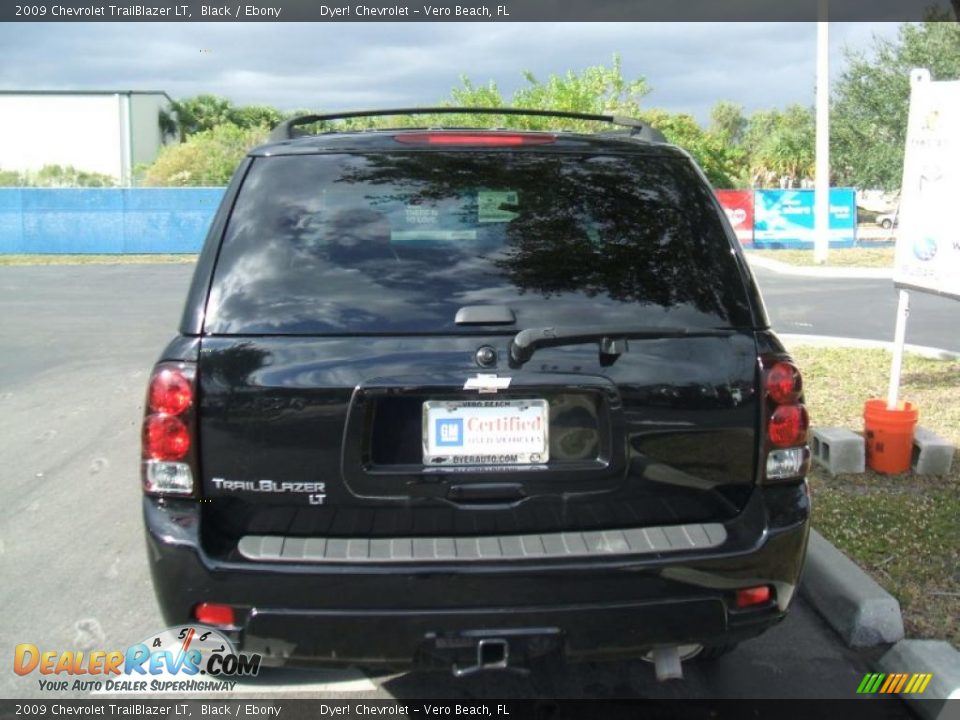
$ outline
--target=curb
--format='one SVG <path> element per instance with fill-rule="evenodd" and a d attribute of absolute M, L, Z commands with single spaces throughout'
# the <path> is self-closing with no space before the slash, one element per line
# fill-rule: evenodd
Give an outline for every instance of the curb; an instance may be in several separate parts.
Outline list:
<path fill-rule="evenodd" d="M 805 570 L 800 592 L 850 647 L 868 647 L 900 641 L 905 637 L 899 603 L 863 570 L 816 531 L 811 529 Z"/>
<path fill-rule="evenodd" d="M 811 527 L 806 565 L 799 592 L 850 647 L 861 648 L 896 643 L 872 665 L 884 673 L 929 673 L 933 676 L 922 694 L 898 694 L 900 699 L 907 703 L 913 712 L 925 720 L 957 720 L 960 716 L 960 653 L 947 641 L 905 639 L 899 603 L 851 560 Z"/>
<path fill-rule="evenodd" d="M 905 694 L 899 697 L 908 704 L 915 713 L 926 720 L 946 720 L 960 716 L 960 709 L 955 705 L 948 708 L 947 701 L 960 702 L 960 653 L 949 642 L 930 640 L 901 640 L 877 661 L 877 669 L 887 673 L 932 673 L 932 678 L 921 695 Z"/>
<path fill-rule="evenodd" d="M 777 333 L 777 335 L 785 345 L 802 345 L 818 347 L 835 347 L 881 349 L 892 351 L 893 343 L 889 341 L 884 341 L 842 337 L 785 333 Z M 960 360 L 960 353 L 936 347 L 908 344 L 904 344 L 905 352 L 932 359 L 945 360 Z"/>
<path fill-rule="evenodd" d="M 780 274 L 828 279 L 893 279 L 893 268 L 826 267 L 796 266 L 756 255 L 749 252 L 744 252 L 749 265 L 763 268 Z"/>

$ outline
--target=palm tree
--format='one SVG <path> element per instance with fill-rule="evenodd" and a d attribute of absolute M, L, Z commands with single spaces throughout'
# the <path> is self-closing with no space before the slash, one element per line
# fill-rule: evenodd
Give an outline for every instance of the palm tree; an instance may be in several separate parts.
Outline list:
<path fill-rule="evenodd" d="M 179 135 L 180 141 L 185 141 L 188 136 L 230 122 L 235 111 L 230 101 L 218 96 L 207 94 L 202 94 L 191 98 L 173 101 L 169 112 L 161 111 L 159 123 L 162 131 L 167 136 Z"/>

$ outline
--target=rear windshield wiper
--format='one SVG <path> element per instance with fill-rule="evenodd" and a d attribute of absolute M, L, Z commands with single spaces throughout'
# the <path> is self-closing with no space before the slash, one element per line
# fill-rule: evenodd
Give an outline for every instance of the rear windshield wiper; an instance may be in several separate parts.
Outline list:
<path fill-rule="evenodd" d="M 601 364 L 608 365 L 626 350 L 626 339 L 652 339 L 702 337 L 721 337 L 733 334 L 733 329 L 697 329 L 674 327 L 638 327 L 634 326 L 629 328 L 559 327 L 531 328 L 520 331 L 513 339 L 509 347 L 509 364 L 511 368 L 520 368 L 531 359 L 536 350 L 540 348 L 580 344 L 599 341 L 600 345 Z"/>

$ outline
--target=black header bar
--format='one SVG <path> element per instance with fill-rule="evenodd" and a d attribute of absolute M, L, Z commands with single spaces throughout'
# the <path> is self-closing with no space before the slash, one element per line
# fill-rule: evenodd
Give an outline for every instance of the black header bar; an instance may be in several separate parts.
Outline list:
<path fill-rule="evenodd" d="M 637 699 L 605 700 L 534 700 L 488 699 L 439 700 L 403 698 L 389 699 L 284 699 L 273 696 L 259 699 L 171 697 L 165 699 L 113 698 L 78 700 L 49 697 L 26 700 L 0 700 L 0 719 L 59 720 L 66 718 L 109 718 L 127 720 L 155 717 L 167 720 L 203 720 L 226 717 L 244 720 L 367 720 L 371 718 L 389 718 L 393 720 L 416 720 L 420 718 L 483 718 L 487 720 L 696 720 L 741 720 L 748 717 L 757 720 L 875 720 L 879 718 L 909 717 L 898 696 L 881 696 L 844 700 L 783 699 L 779 700 L 665 700 Z M 956 717 L 960 700 L 912 700 L 913 708 L 928 717 Z M 291 685 L 291 692 L 296 693 L 296 685 Z"/>
<path fill-rule="evenodd" d="M 687 21 L 714 22 L 734 21 L 755 22 L 828 20 L 832 22 L 882 21 L 896 22 L 924 20 L 934 13 L 957 20 L 950 0 L 546 0 L 367 0 L 362 2 L 337 0 L 136 0 L 25 0 L 0 3 L 0 21 L 13 22 L 428 22 L 633 22 Z"/>

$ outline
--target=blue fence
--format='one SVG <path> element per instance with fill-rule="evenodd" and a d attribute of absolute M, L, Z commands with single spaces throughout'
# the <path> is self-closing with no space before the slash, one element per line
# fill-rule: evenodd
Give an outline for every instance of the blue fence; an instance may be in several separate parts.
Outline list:
<path fill-rule="evenodd" d="M 225 188 L 52 189 L 48 188 L 0 188 L 0 254 L 27 253 L 158 253 L 194 253 L 199 251 Z M 811 247 L 813 231 L 813 191 L 756 190 L 755 195 L 755 226 L 753 240 L 756 247 Z M 853 189 L 831 189 L 831 247 L 852 246 L 856 241 L 856 203 Z"/>
<path fill-rule="evenodd" d="M 198 253 L 224 192 L 224 188 L 53 189 L 46 188 L 0 188 L 0 254 L 28 253 Z"/>

